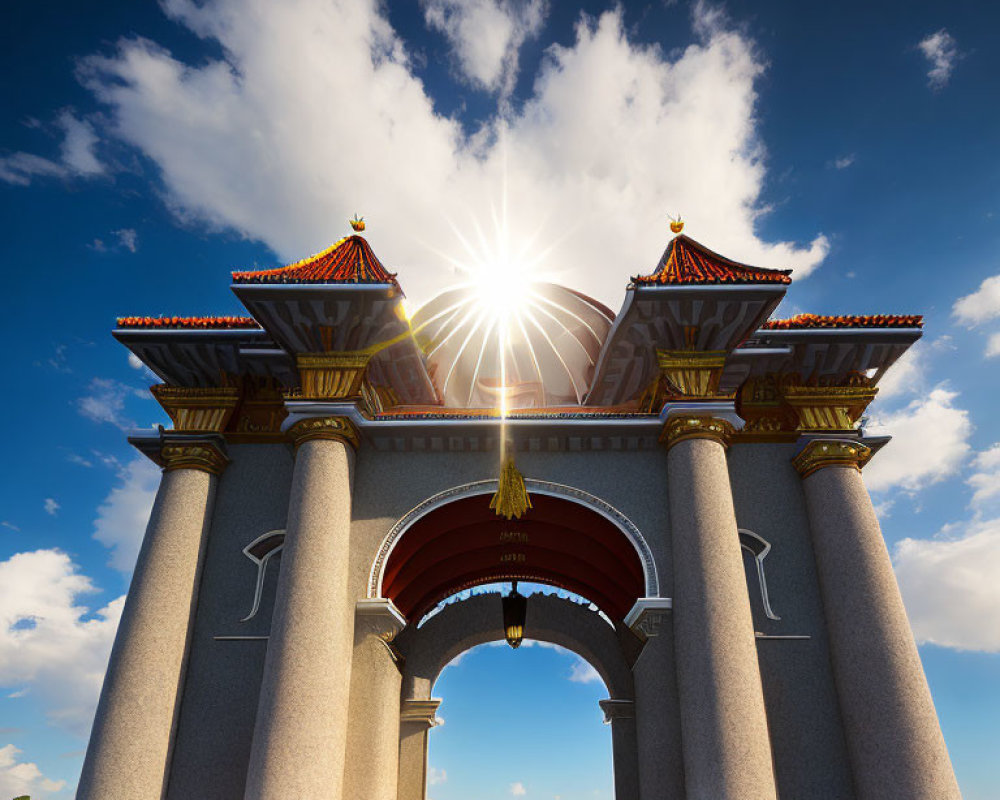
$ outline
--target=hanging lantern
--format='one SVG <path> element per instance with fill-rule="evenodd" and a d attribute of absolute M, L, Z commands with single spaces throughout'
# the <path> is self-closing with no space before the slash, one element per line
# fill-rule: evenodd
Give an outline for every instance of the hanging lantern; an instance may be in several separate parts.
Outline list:
<path fill-rule="evenodd" d="M 524 635 L 526 615 L 526 598 L 517 592 L 517 581 L 512 581 L 512 593 L 502 598 L 503 623 L 506 642 L 516 650 L 521 644 Z"/>

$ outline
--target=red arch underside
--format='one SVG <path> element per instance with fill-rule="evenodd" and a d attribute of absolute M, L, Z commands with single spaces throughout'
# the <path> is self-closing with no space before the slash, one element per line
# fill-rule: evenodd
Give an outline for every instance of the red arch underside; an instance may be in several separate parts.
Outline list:
<path fill-rule="evenodd" d="M 552 584 L 592 600 L 613 619 L 622 619 L 645 589 L 642 564 L 631 543 L 616 526 L 594 511 L 559 497 L 532 494 L 533 507 L 519 521 L 499 518 L 489 507 L 490 495 L 484 494 L 458 500 L 436 509 L 413 524 L 393 549 L 384 569 L 382 592 L 411 620 L 419 619 L 441 600 L 460 590 L 485 583 L 518 580 Z"/>

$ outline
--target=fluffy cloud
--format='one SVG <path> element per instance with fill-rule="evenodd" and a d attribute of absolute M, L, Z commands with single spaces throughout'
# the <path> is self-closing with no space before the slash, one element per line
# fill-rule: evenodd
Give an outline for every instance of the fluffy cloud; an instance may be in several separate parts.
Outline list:
<path fill-rule="evenodd" d="M 573 682 L 584 683 L 590 683 L 599 682 L 602 680 L 599 674 L 593 666 L 587 661 L 577 656 L 572 665 L 569 680 Z"/>
<path fill-rule="evenodd" d="M 37 800 L 45 800 L 53 793 L 61 791 L 65 786 L 65 780 L 54 781 L 45 777 L 35 763 L 19 761 L 21 751 L 11 744 L 0 748 L 0 797 L 10 797 L 28 795 Z"/>
<path fill-rule="evenodd" d="M 955 66 L 961 55 L 958 50 L 956 40 L 943 28 L 919 42 L 918 47 L 920 51 L 929 62 L 930 68 L 927 74 L 929 87 L 936 91 L 945 87 L 949 81 Z"/>
<path fill-rule="evenodd" d="M 32 694 L 42 697 L 50 721 L 82 737 L 88 733 L 125 597 L 114 600 L 95 613 L 79 603 L 79 597 L 96 591 L 90 579 L 78 572 L 76 566 L 65 553 L 52 549 L 18 553 L 0 563 L 0 686 L 12 688 L 32 687 Z"/>
<path fill-rule="evenodd" d="M 989 449 L 978 454 L 971 464 L 977 471 L 968 478 L 967 483 L 975 490 L 971 501 L 972 505 L 978 507 L 995 498 L 1000 496 L 1000 443 L 996 443 Z"/>
<path fill-rule="evenodd" d="M 369 215 L 369 239 L 383 260 L 396 269 L 412 301 L 423 302 L 456 279 L 450 259 L 502 267 L 498 239 L 509 238 L 515 259 L 538 259 L 537 276 L 568 283 L 615 306 L 630 275 L 651 270 L 668 238 L 665 213 L 682 211 L 693 235 L 732 257 L 765 266 L 793 267 L 804 276 L 824 258 L 829 245 L 822 235 L 806 245 L 762 242 L 755 233 L 755 221 L 767 210 L 760 199 L 765 177 L 764 150 L 756 132 L 756 84 L 764 65 L 748 38 L 699 4 L 695 10 L 695 41 L 674 55 L 629 41 L 620 8 L 579 22 L 571 46 L 551 45 L 522 109 L 497 115 L 469 134 L 456 119 L 440 116 L 413 69 L 405 48 L 376 0 L 298 0 L 284 4 L 255 0 L 166 0 L 163 7 L 173 19 L 216 44 L 226 57 L 185 63 L 148 39 L 123 39 L 112 56 L 94 56 L 82 62 L 81 78 L 107 110 L 112 134 L 139 149 L 158 166 L 168 200 L 180 215 L 262 240 L 288 261 L 319 249 L 344 232 L 342 222 L 356 210 Z"/>
<path fill-rule="evenodd" d="M 1000 519 L 972 521 L 963 531 L 960 526 L 948 526 L 938 538 L 930 540 L 905 539 L 898 543 L 894 552 L 894 567 L 917 641 L 966 650 L 1000 651 L 1000 582 L 995 578 L 1000 572 Z"/>
<path fill-rule="evenodd" d="M 88 394 L 77 400 L 78 412 L 92 421 L 112 424 L 124 431 L 136 427 L 136 422 L 125 415 L 125 402 L 128 397 L 149 398 L 146 392 L 113 379 L 93 378 L 88 386 Z"/>
<path fill-rule="evenodd" d="M 425 20 L 429 28 L 439 31 L 447 38 L 465 80 L 475 87 L 507 94 L 512 90 L 517 71 L 518 51 L 525 40 L 538 35 L 545 17 L 546 3 L 542 0 L 423 0 Z"/>
<path fill-rule="evenodd" d="M 865 470 L 865 482 L 870 490 L 878 491 L 896 488 L 913 491 L 948 477 L 957 471 L 970 451 L 968 440 L 972 430 L 968 412 L 953 405 L 957 394 L 939 385 L 925 396 L 915 399 L 901 409 L 873 417 L 867 432 L 874 434 L 892 434 L 893 440 L 884 452 L 878 454 Z"/>
<path fill-rule="evenodd" d="M 55 516 L 61 507 L 61 506 L 54 498 L 45 498 L 43 506 L 46 513 L 51 516 Z"/>
<path fill-rule="evenodd" d="M 926 366 L 924 352 L 924 345 L 919 341 L 912 346 L 892 365 L 879 382 L 877 399 L 879 406 L 889 400 L 912 394 L 922 388 L 925 378 Z"/>
<path fill-rule="evenodd" d="M 97 510 L 94 538 L 112 550 L 109 565 L 128 574 L 133 569 L 145 531 L 160 478 L 160 470 L 144 456 L 138 456 L 118 471 L 119 484 L 113 487 Z"/>
<path fill-rule="evenodd" d="M 509 791 L 512 796 L 524 796 L 527 794 L 527 790 L 522 782 L 517 782 L 510 784 Z"/>
<path fill-rule="evenodd" d="M 447 780 L 447 774 L 446 770 L 436 768 L 432 766 L 428 768 L 428 778 L 427 776 L 428 785 L 439 785 L 445 783 Z"/>
<path fill-rule="evenodd" d="M 35 177 L 91 177 L 103 174 L 106 170 L 95 154 L 98 138 L 91 123 L 77 118 L 69 111 L 63 111 L 56 121 L 63 134 L 59 160 L 55 161 L 32 154 L 20 152 L 0 158 L 0 181 L 27 187 Z"/>
<path fill-rule="evenodd" d="M 984 279 L 976 291 L 960 298 L 953 305 L 953 315 L 959 322 L 971 327 L 1000 316 L 1000 274 Z"/>

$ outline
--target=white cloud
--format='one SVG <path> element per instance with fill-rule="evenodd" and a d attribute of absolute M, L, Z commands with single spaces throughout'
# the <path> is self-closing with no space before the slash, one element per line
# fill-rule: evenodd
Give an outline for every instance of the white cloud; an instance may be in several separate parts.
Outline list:
<path fill-rule="evenodd" d="M 961 58 L 955 39 L 943 28 L 919 41 L 918 48 L 930 64 L 930 68 L 927 74 L 928 78 L 928 86 L 935 91 L 942 89 L 949 81 L 957 61 Z"/>
<path fill-rule="evenodd" d="M 138 456 L 118 470 L 119 485 L 113 487 L 97 510 L 94 538 L 112 550 L 109 565 L 127 574 L 133 569 L 144 534 L 160 479 L 160 469 L 144 456 Z"/>
<path fill-rule="evenodd" d="M 125 228 L 112 231 L 118 240 L 119 245 L 133 253 L 137 252 L 138 244 L 138 238 L 136 230 L 129 228 Z"/>
<path fill-rule="evenodd" d="M 96 422 L 107 422 L 123 430 L 136 427 L 136 423 L 124 414 L 126 398 L 131 396 L 149 399 L 146 392 L 113 379 L 93 378 L 88 387 L 89 393 L 77 401 L 78 410 L 84 416 Z"/>
<path fill-rule="evenodd" d="M 524 796 L 527 794 L 527 790 L 522 782 L 517 782 L 510 784 L 509 791 L 512 796 Z"/>
<path fill-rule="evenodd" d="M 592 665 L 584 659 L 577 657 L 571 667 L 571 671 L 569 677 L 569 681 L 587 684 L 602 681 L 600 675 Z"/>
<path fill-rule="evenodd" d="M 447 772 L 443 769 L 438 769 L 432 766 L 428 770 L 428 785 L 439 785 L 445 783 L 447 780 Z"/>
<path fill-rule="evenodd" d="M 968 478 L 967 483 L 975 490 L 971 502 L 972 506 L 980 506 L 1000 495 L 1000 443 L 996 443 L 989 449 L 978 454 L 971 464 L 977 471 Z"/>
<path fill-rule="evenodd" d="M 44 800 L 52 793 L 60 792 L 67 784 L 62 780 L 56 781 L 46 778 L 36 764 L 19 760 L 22 751 L 12 744 L 0 747 L 0 797 L 11 797 L 29 795 L 36 800 Z"/>
<path fill-rule="evenodd" d="M 128 365 L 134 369 L 141 370 L 145 366 L 141 359 L 140 359 L 134 353 L 130 352 L 128 354 Z"/>
<path fill-rule="evenodd" d="M 67 460 L 71 463 L 87 468 L 92 468 L 93 464 L 91 461 L 80 455 L 75 453 L 71 453 L 67 456 Z"/>
<path fill-rule="evenodd" d="M 0 158 L 0 181 L 27 187 L 35 177 L 91 177 L 104 174 L 106 170 L 95 154 L 98 138 L 90 122 L 79 119 L 68 110 L 61 112 L 56 122 L 63 134 L 59 161 L 55 161 L 25 152 L 19 152 Z"/>
<path fill-rule="evenodd" d="M 965 650 L 1000 651 L 1000 582 L 995 578 L 1000 572 L 1000 519 L 973 520 L 964 530 L 955 525 L 947 526 L 939 538 L 931 540 L 903 539 L 894 550 L 894 566 L 914 633 L 918 641 Z"/>
<path fill-rule="evenodd" d="M 878 384 L 878 390 L 877 399 L 880 404 L 888 400 L 919 391 L 924 385 L 926 367 L 923 346 L 919 341 L 906 351 L 887 371 Z"/>
<path fill-rule="evenodd" d="M 986 357 L 994 357 L 1000 354 L 1000 333 L 994 333 L 988 338 L 987 345 L 985 352 Z"/>
<path fill-rule="evenodd" d="M 509 94 L 513 87 L 517 72 L 518 53 L 525 40 L 537 36 L 541 29 L 547 10 L 545 0 L 422 0 L 427 27 L 445 35 L 465 79 L 474 87 Z"/>
<path fill-rule="evenodd" d="M 855 154 L 851 153 L 833 160 L 831 164 L 836 170 L 842 170 L 847 168 L 854 164 L 856 158 Z"/>
<path fill-rule="evenodd" d="M 957 471 L 970 450 L 968 440 L 972 430 L 968 411 L 954 406 L 953 402 L 958 394 L 939 385 L 927 394 L 914 400 L 900 410 L 874 417 L 866 432 L 873 434 L 891 434 L 894 440 L 865 467 L 865 483 L 871 491 L 879 491 L 895 488 L 914 491 L 948 477 Z"/>
<path fill-rule="evenodd" d="M 45 498 L 44 503 L 44 509 L 47 514 L 51 516 L 55 516 L 61 507 L 61 506 L 54 498 Z"/>
<path fill-rule="evenodd" d="M 959 322 L 969 327 L 973 326 L 1000 316 L 1000 274 L 984 279 L 976 291 L 960 298 L 953 305 L 953 314 Z"/>
<path fill-rule="evenodd" d="M 572 45 L 551 45 L 521 110 L 494 116 L 470 136 L 456 120 L 437 114 L 422 82 L 413 74 L 407 52 L 376 0 L 303 0 L 294 4 L 244 0 L 169 0 L 163 5 L 173 18 L 203 38 L 218 41 L 226 60 L 180 61 L 157 44 L 138 38 L 123 39 L 113 57 L 92 57 L 83 61 L 80 76 L 107 109 L 111 131 L 158 164 L 169 203 L 182 218 L 199 220 L 262 240 L 288 261 L 316 251 L 344 233 L 343 221 L 356 211 L 368 215 L 370 242 L 418 304 L 455 281 L 455 271 L 441 253 L 468 260 L 460 237 L 478 243 L 477 220 L 492 239 L 492 219 L 506 206 L 513 249 L 541 259 L 535 275 L 563 282 L 616 306 L 630 275 L 651 270 L 669 237 L 665 213 L 683 212 L 690 234 L 731 257 L 764 266 L 796 268 L 799 277 L 814 269 L 828 252 L 827 238 L 818 235 L 808 245 L 760 240 L 754 226 L 767 209 L 760 198 L 766 176 L 764 147 L 757 134 L 756 83 L 764 66 L 751 41 L 701 4 L 695 7 L 695 42 L 672 55 L 628 40 L 620 8 L 578 23 Z"/>
<path fill-rule="evenodd" d="M 16 532 L 20 532 L 21 529 L 16 525 L 6 520 L 2 520 L 4 521 L 0 521 L 0 526 L 4 527 Z"/>
<path fill-rule="evenodd" d="M 88 733 L 125 597 L 113 600 L 94 614 L 79 602 L 79 596 L 96 591 L 90 579 L 78 572 L 77 567 L 66 554 L 53 549 L 16 553 L 0 565 L 0 687 L 30 687 L 33 694 L 41 698 L 50 721 L 82 737 Z"/>

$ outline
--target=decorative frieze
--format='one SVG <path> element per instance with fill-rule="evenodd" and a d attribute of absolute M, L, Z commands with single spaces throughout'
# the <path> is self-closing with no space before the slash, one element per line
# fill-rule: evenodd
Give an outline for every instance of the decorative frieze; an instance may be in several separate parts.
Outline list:
<path fill-rule="evenodd" d="M 360 397 L 366 367 L 373 354 L 370 350 L 356 351 L 317 353 L 301 353 L 296 358 L 301 384 L 301 399 L 332 400 L 346 400 Z"/>
<path fill-rule="evenodd" d="M 359 437 L 357 429 L 347 417 L 339 416 L 330 416 L 302 420 L 291 427 L 288 432 L 296 447 L 307 441 L 318 439 L 340 441 L 352 447 L 356 450 L 359 445 Z"/>
<path fill-rule="evenodd" d="M 175 443 L 165 444 L 160 451 L 160 459 L 164 466 L 164 471 L 170 471 L 180 469 L 194 469 L 217 475 L 221 474 L 227 465 L 229 460 L 221 450 L 210 442 L 199 441 L 195 443 Z"/>
<path fill-rule="evenodd" d="M 235 387 L 182 387 L 159 384 L 151 387 L 151 392 L 170 417 L 175 430 L 183 432 L 216 433 L 223 432 L 239 401 L 240 391 Z"/>
<path fill-rule="evenodd" d="M 793 465 L 804 479 L 821 468 L 833 466 L 850 467 L 860 470 L 873 456 L 873 449 L 856 441 L 827 439 L 817 439 L 809 442 L 793 459 Z"/>
<path fill-rule="evenodd" d="M 664 425 L 660 440 L 669 449 L 683 440 L 698 438 L 715 440 L 727 448 L 734 433 L 734 428 L 728 421 L 705 414 L 685 414 L 670 417 Z"/>

